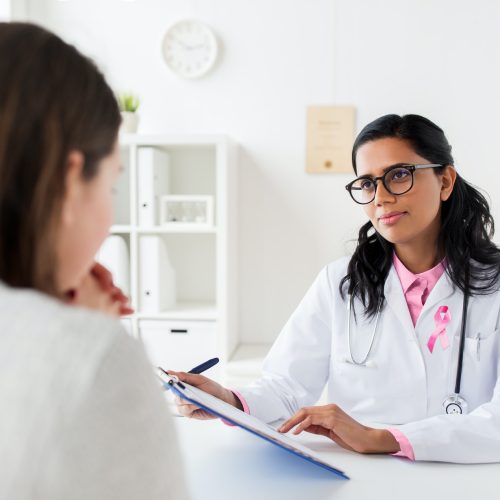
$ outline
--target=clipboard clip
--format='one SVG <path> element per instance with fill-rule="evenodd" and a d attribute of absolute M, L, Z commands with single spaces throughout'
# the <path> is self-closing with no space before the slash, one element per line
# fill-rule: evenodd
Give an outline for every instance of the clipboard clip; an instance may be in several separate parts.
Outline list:
<path fill-rule="evenodd" d="M 160 367 L 156 367 L 156 371 L 155 372 L 157 376 L 160 380 L 164 389 L 167 391 L 176 384 L 183 389 L 185 389 L 185 387 L 182 383 L 177 376 L 168 374 L 165 370 Z"/>

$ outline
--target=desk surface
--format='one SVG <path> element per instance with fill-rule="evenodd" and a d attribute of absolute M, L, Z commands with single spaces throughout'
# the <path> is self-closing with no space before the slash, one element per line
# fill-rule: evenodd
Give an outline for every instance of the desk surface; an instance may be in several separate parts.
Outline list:
<path fill-rule="evenodd" d="M 187 480 L 193 500 L 231 499 L 246 500 L 310 500 L 345 499 L 358 500 L 366 498 L 370 500 L 400 498 L 404 500 L 465 499 L 478 498 L 484 500 L 500 498 L 500 464 L 466 465 L 423 462 L 411 462 L 405 459 L 389 456 L 356 454 L 342 449 L 321 436 L 305 435 L 299 437 L 301 442 L 317 452 L 326 460 L 344 471 L 352 478 L 348 481 L 339 479 L 332 473 L 295 456 L 237 427 L 231 428 L 217 420 L 197 421 L 176 416 L 175 422 L 184 459 Z"/>

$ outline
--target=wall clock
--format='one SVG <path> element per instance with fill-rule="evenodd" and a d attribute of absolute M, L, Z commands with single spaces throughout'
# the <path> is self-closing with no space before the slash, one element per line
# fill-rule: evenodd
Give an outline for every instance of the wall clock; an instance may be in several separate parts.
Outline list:
<path fill-rule="evenodd" d="M 162 46 L 162 51 L 165 62 L 170 69 L 182 78 L 192 79 L 201 77 L 207 74 L 212 68 L 216 62 L 218 51 L 218 45 L 217 40 L 213 32 L 207 25 L 195 20 L 182 20 L 177 22 L 168 28 L 164 36 Z"/>

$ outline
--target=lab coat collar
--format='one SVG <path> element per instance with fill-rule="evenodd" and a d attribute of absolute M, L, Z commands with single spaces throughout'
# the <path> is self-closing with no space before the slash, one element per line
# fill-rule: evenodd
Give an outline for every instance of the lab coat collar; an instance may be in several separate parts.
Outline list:
<path fill-rule="evenodd" d="M 394 314 L 399 320 L 404 329 L 414 335 L 414 329 L 408 306 L 405 298 L 403 289 L 394 265 L 392 265 L 387 276 L 384 288 L 384 293 L 387 306 L 391 308 Z"/>
<path fill-rule="evenodd" d="M 431 291 L 426 301 L 420 314 L 415 327 L 413 325 L 407 303 L 404 294 L 403 289 L 394 265 L 392 265 L 386 280 L 384 290 L 386 302 L 406 330 L 414 332 L 422 318 L 425 316 L 428 310 L 434 311 L 437 306 L 443 305 L 443 302 L 450 299 L 457 290 L 453 283 L 446 272 L 443 273 Z M 460 301 L 463 295 L 460 293 Z"/>

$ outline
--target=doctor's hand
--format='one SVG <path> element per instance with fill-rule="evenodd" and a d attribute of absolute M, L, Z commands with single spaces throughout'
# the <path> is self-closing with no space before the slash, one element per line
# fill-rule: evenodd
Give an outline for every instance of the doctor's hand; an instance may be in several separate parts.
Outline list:
<path fill-rule="evenodd" d="M 216 382 L 202 375 L 183 372 L 179 372 L 169 370 L 167 374 L 177 376 L 180 380 L 201 390 L 241 410 L 243 409 L 239 400 L 232 392 Z M 178 412 L 182 415 L 187 417 L 199 419 L 211 419 L 218 418 L 211 414 L 188 402 L 177 396 L 176 395 L 175 400 Z"/>
<path fill-rule="evenodd" d="M 343 448 L 365 454 L 372 453 L 395 453 L 401 450 L 397 441 L 389 431 L 382 429 L 376 429 L 364 426 L 352 418 L 335 404 L 322 406 L 306 407 L 301 409 L 278 429 L 279 432 L 285 433 L 295 427 L 293 434 L 297 435 L 304 431 L 328 437 Z"/>

